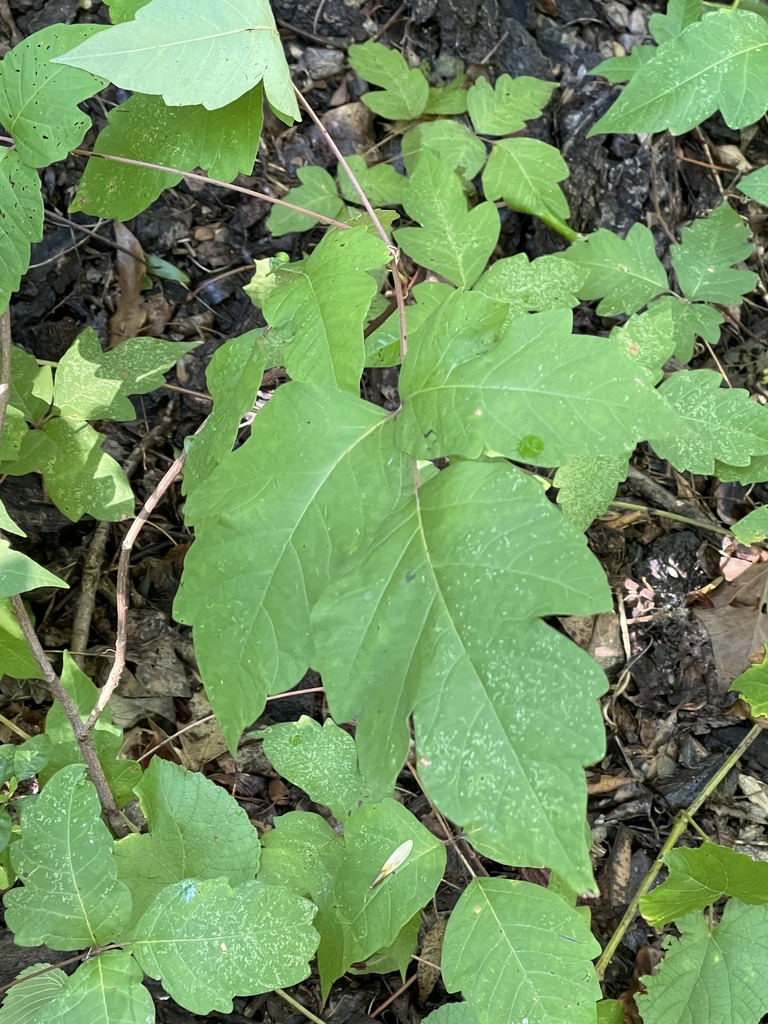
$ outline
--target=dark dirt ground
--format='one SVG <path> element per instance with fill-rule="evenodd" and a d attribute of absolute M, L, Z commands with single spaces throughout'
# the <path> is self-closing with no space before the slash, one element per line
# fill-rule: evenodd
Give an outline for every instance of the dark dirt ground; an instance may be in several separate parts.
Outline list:
<path fill-rule="evenodd" d="M 661 846 L 676 810 L 688 804 L 749 727 L 725 689 L 768 635 L 763 605 L 768 574 L 765 552 L 737 548 L 712 530 L 619 508 L 593 526 L 589 537 L 617 592 L 619 613 L 560 624 L 607 669 L 612 686 L 603 703 L 608 739 L 607 757 L 590 771 L 590 818 L 601 897 L 591 905 L 596 933 L 605 942 Z M 376 35 L 452 78 L 457 58 L 474 74 L 528 74 L 559 81 L 562 87 L 535 132 L 561 149 L 572 173 L 565 185 L 575 230 L 588 232 L 602 226 L 624 233 L 637 220 L 649 225 L 663 244 L 696 215 L 715 206 L 736 173 L 722 166 L 734 146 L 756 167 L 768 161 L 768 130 L 731 132 L 717 117 L 684 138 L 585 137 L 617 90 L 585 74 L 601 60 L 644 40 L 653 4 L 613 0 L 451 0 L 274 0 L 273 5 L 296 80 L 346 152 L 366 152 L 384 137 L 371 118 L 346 116 L 364 88 L 347 66 L 345 47 Z M 57 360 L 86 324 L 106 336 L 126 324 L 118 301 L 127 257 L 118 247 L 139 247 L 188 273 L 191 287 L 154 279 L 152 290 L 136 296 L 127 323 L 133 333 L 203 343 L 181 361 L 167 388 L 138 400 L 134 423 L 104 425 L 110 453 L 123 463 L 133 455 L 136 498 L 142 503 L 209 409 L 204 372 L 211 354 L 222 341 L 263 323 L 243 291 L 253 260 L 284 250 L 297 259 L 320 233 L 271 238 L 265 228 L 268 203 L 202 184 L 182 184 L 166 193 L 116 237 L 113 224 L 66 212 L 85 160 L 73 156 L 42 173 L 47 207 L 45 239 L 33 248 L 32 266 L 11 306 L 13 339 L 39 358 Z M 126 752 L 134 758 L 207 714 L 188 635 L 170 616 L 189 535 L 182 522 L 179 490 L 173 490 L 139 540 L 133 561 L 128 668 L 113 705 L 113 718 L 126 729 Z M 93 520 L 69 523 L 46 498 L 37 476 L 4 480 L 2 498 L 28 534 L 26 551 L 70 582 L 70 591 L 39 595 L 35 610 L 43 645 L 87 651 L 86 670 L 99 682 L 109 668 L 104 653 L 114 642 L 116 553 L 125 527 L 109 525 L 90 629 L 79 647 L 71 641 L 84 563 L 95 544 Z M 276 776 L 252 742 L 234 760 L 209 722 L 190 730 L 163 747 L 164 755 L 205 772 L 237 795 L 260 830 L 288 809 L 310 806 L 306 796 Z M 764 485 L 752 489 L 679 474 L 641 448 L 619 498 L 716 526 L 727 526 L 768 496 Z M 698 818 L 711 837 L 768 859 L 768 801 L 760 784 L 768 771 L 768 737 L 762 737 Z M 398 975 L 369 975 L 336 983 L 324 1019 L 346 1024 L 372 1020 L 415 1023 L 448 998 L 440 982 L 421 1004 L 412 986 L 380 1009 L 401 986 Z M 255 172 L 238 182 L 282 197 L 302 165 L 335 163 L 314 128 L 306 122 L 291 130 L 268 118 Z M 717 354 L 731 382 L 765 396 L 766 330 L 761 289 L 743 308 L 730 313 Z M 107 21 L 103 4 L 63 0 L 0 0 L 0 54 L 20 38 L 55 22 Z M 619 996 L 659 959 L 660 937 L 640 920 L 631 928 L 607 976 L 607 995 Z M 564 247 L 561 238 L 532 218 L 505 211 L 499 256 L 524 251 L 532 258 Z M 0 685 L 0 711 L 31 733 L 39 730 L 46 710 L 45 691 L 36 684 L 5 679 Z M 236 1013 L 208 1019 L 298 1024 L 303 1019 L 275 994 L 236 1002 Z M 323 712 L 321 693 L 271 702 L 262 723 Z M 0 985 L 45 954 L 12 946 L 8 932 L 0 932 Z M 431 808 L 404 772 L 401 798 L 430 828 Z M 586 307 L 576 311 L 576 331 L 605 334 L 615 324 Z M 457 893 L 446 885 L 425 915 L 425 931 L 454 904 Z M 154 987 L 160 1023 L 193 1019 Z M 304 1005 L 319 1013 L 317 980 L 311 978 L 293 993 Z M 366 382 L 368 397 L 385 399 L 387 379 L 374 371 Z M 760 253 L 765 216 L 745 204 Z M 449 859 L 448 881 L 462 888 L 466 882 L 459 859 Z M 85 104 L 97 125 L 105 123 L 104 100 Z M 711 354 L 703 352 L 695 365 L 713 365 Z M 765 278 L 760 256 L 751 266 Z M 311 674 L 300 688 L 318 684 Z"/>

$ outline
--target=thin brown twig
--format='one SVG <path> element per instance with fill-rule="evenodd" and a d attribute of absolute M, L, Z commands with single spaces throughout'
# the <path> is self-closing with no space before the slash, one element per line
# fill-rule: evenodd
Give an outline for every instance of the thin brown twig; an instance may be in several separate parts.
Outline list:
<path fill-rule="evenodd" d="M 374 1019 L 387 1008 L 404 992 L 417 980 L 418 975 L 415 973 L 403 984 L 392 995 L 368 1015 Z"/>
<path fill-rule="evenodd" d="M 64 710 L 72 728 L 91 780 L 96 790 L 103 809 L 115 834 L 120 838 L 128 834 L 129 830 L 118 808 L 95 750 L 90 729 L 83 723 L 73 699 L 63 686 L 59 677 L 51 665 L 39 640 L 21 596 L 16 594 L 10 598 L 14 612 L 27 642 L 49 688 Z"/>
<path fill-rule="evenodd" d="M 316 212 L 258 191 L 192 172 L 110 154 L 93 152 L 77 148 L 70 151 L 74 154 L 94 158 L 98 158 L 130 165 L 178 175 L 187 180 L 197 181 L 233 191 L 299 212 L 321 222 L 343 230 L 349 230 L 349 225 L 325 216 Z"/>

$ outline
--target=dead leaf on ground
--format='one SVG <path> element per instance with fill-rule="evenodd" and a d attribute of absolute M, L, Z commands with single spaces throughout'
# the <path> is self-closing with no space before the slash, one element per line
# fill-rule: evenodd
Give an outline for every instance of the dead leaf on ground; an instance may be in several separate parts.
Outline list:
<path fill-rule="evenodd" d="M 430 996 L 440 976 L 440 969 L 443 940 L 447 924 L 447 919 L 439 918 L 426 934 L 423 940 L 419 958 L 417 962 L 417 979 L 419 1002 L 424 1003 Z"/>
<path fill-rule="evenodd" d="M 768 563 L 760 562 L 749 567 L 733 581 L 725 584 L 712 594 L 713 608 L 692 607 L 693 615 L 706 629 L 711 640 L 717 673 L 717 688 L 719 693 L 725 693 L 730 685 L 749 665 L 751 656 L 755 650 L 768 641 L 768 616 L 763 612 L 768 584 Z"/>
<path fill-rule="evenodd" d="M 141 285 L 146 273 L 144 252 L 139 242 L 129 229 L 119 222 L 114 221 L 115 241 L 121 246 L 116 255 L 119 296 L 115 311 L 109 321 L 109 348 L 114 348 L 123 341 L 138 335 L 147 318 L 146 308 L 141 293 Z"/>

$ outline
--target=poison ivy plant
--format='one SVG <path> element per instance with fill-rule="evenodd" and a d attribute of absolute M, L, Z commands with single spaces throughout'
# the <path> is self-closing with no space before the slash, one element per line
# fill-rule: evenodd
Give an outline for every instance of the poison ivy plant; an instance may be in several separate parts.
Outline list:
<path fill-rule="evenodd" d="M 389 49 L 381 44 L 370 42 L 350 47 L 348 52 L 350 64 L 361 77 L 370 83 L 383 87 L 381 91 L 370 92 L 363 96 L 363 102 L 376 113 L 391 120 L 410 119 L 419 116 L 425 109 L 429 94 L 429 86 L 426 78 L 419 68 L 409 68 L 403 57 L 398 51 Z"/>

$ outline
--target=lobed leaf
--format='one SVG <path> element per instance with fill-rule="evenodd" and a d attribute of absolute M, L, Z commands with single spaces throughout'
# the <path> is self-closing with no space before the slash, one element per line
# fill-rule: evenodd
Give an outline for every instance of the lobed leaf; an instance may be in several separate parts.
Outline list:
<path fill-rule="evenodd" d="M 255 878 L 259 863 L 260 847 L 257 833 L 245 813 L 228 793 L 203 776 L 155 757 L 135 789 L 150 831 L 144 834 L 134 833 L 117 842 L 114 854 L 118 877 L 128 888 L 132 896 L 131 929 L 164 887 L 190 878 L 205 879 L 223 877 L 233 888 Z"/>
<path fill-rule="evenodd" d="M 484 76 L 479 76 L 467 93 L 467 107 L 475 132 L 494 136 L 509 135 L 524 128 L 526 122 L 539 117 L 557 86 L 557 82 L 548 82 L 526 76 L 513 78 L 503 73 L 493 86 Z"/>
<path fill-rule="evenodd" d="M 655 57 L 657 50 L 657 46 L 647 45 L 634 45 L 629 55 L 608 58 L 602 61 L 589 71 L 589 74 L 603 77 L 610 82 L 615 84 L 624 83 L 630 80 L 644 64 Z"/>
<path fill-rule="evenodd" d="M 461 896 L 449 920 L 444 942 L 442 960 L 443 978 L 448 992 L 461 990 L 481 1024 L 516 1024 L 523 1019 L 550 1024 L 593 1024 L 600 987 L 591 962 L 601 951 L 583 916 L 550 890 L 530 883 L 505 879 L 474 879 Z"/>
<path fill-rule="evenodd" d="M 215 467 L 232 451 L 241 418 L 252 409 L 263 377 L 265 360 L 258 341 L 262 331 L 254 330 L 235 338 L 231 338 L 214 353 L 206 371 L 208 389 L 213 401 L 213 408 L 202 430 L 187 441 L 187 459 L 184 472 L 183 493 L 187 494 L 208 477 Z"/>
<path fill-rule="evenodd" d="M 369 167 L 362 156 L 353 154 L 346 157 L 346 161 L 372 206 L 377 207 L 396 205 L 401 204 L 408 187 L 408 180 L 389 163 L 380 163 Z M 361 201 L 344 168 L 339 166 L 337 173 L 339 191 L 346 202 L 359 205 Z"/>
<path fill-rule="evenodd" d="M 484 194 L 491 200 L 501 198 L 510 209 L 535 216 L 572 240 L 577 235 L 564 222 L 570 215 L 567 201 L 558 183 L 569 176 L 568 167 L 556 148 L 538 140 L 527 138 L 502 139 L 494 145 L 482 176 Z"/>
<path fill-rule="evenodd" d="M 705 1020 L 727 1021 L 731 1024 L 756 1024 L 768 1007 L 768 981 L 759 966 L 768 954 L 768 906 L 749 906 L 731 899 L 726 906 L 720 924 L 713 928 L 702 914 L 691 914 L 676 922 L 682 936 L 678 939 L 670 936 L 665 941 L 666 955 L 654 976 L 642 978 L 648 992 L 634 997 L 645 1024 L 692 1024 Z"/>
<path fill-rule="evenodd" d="M 682 291 L 688 299 L 724 304 L 739 304 L 743 295 L 754 289 L 758 280 L 757 275 L 749 271 L 732 269 L 732 264 L 740 262 L 751 255 L 753 247 L 747 240 L 750 231 L 732 207 L 725 200 L 706 217 L 698 220 L 682 231 L 682 244 L 670 246 L 671 259 Z"/>
<path fill-rule="evenodd" d="M 102 820 L 99 799 L 83 765 L 70 765 L 60 770 L 47 784 L 31 806 L 25 806 L 22 818 L 22 838 L 11 847 L 11 858 L 15 871 L 24 881 L 23 888 L 12 889 L 4 895 L 7 923 L 19 945 L 35 946 L 44 943 L 54 950 L 73 950 L 106 944 L 118 936 L 130 912 L 131 899 L 127 888 L 118 880 L 112 854 L 113 840 Z"/>
<path fill-rule="evenodd" d="M 648 24 L 649 29 L 655 41 L 659 45 L 669 40 L 678 38 L 685 28 L 702 18 L 702 0 L 669 0 L 665 15 L 658 11 L 650 16 Z"/>
<path fill-rule="evenodd" d="M 192 1013 L 231 1013 L 233 996 L 248 996 L 296 984 L 310 974 L 308 962 L 317 947 L 317 934 L 312 926 L 314 905 L 288 891 L 251 880 L 232 889 L 224 877 L 201 880 L 191 878 L 163 888 L 137 924 L 132 950 L 144 973 L 161 981 L 168 994 Z"/>
<path fill-rule="evenodd" d="M 106 86 L 108 77 L 98 78 L 86 71 L 52 64 L 52 59 L 68 52 L 71 48 L 103 31 L 102 26 L 88 24 L 76 25 L 55 24 L 31 35 L 11 50 L 0 62 L 0 122 L 12 134 L 19 157 L 24 164 L 33 167 L 44 167 L 61 159 L 81 142 L 91 122 L 89 117 L 77 105 Z"/>
<path fill-rule="evenodd" d="M 338 820 L 342 821 L 369 798 L 368 790 L 358 767 L 356 746 L 353 737 L 338 726 L 329 718 L 321 725 L 303 714 L 298 721 L 279 723 L 269 727 L 264 734 L 263 749 L 277 771 L 284 777 L 305 791 L 313 801 L 331 809 Z"/>
<path fill-rule="evenodd" d="M 496 301 L 508 303 L 508 311 L 505 326 L 524 313 L 554 310 L 566 307 L 573 308 L 579 304 L 578 293 L 586 277 L 586 272 L 574 263 L 568 262 L 551 255 L 544 255 L 530 261 L 525 253 L 518 254 L 497 260 L 482 275 L 473 287 L 473 291 L 479 292 Z"/>
<path fill-rule="evenodd" d="M 742 544 L 749 545 L 760 542 L 768 536 L 768 508 L 762 506 L 755 509 L 749 513 L 731 527 L 733 534 Z"/>
<path fill-rule="evenodd" d="M 196 525 L 196 538 L 189 552 L 175 608 L 176 619 L 194 625 L 196 653 L 211 704 L 228 741 L 233 749 L 243 728 L 260 715 L 268 693 L 289 689 L 306 670 L 312 655 L 308 613 L 332 575 L 360 544 L 365 544 L 375 526 L 399 499 L 409 464 L 395 448 L 388 415 L 355 396 L 329 388 L 293 382 L 281 387 L 257 416 L 248 442 L 224 459 L 188 499 L 186 517 Z"/>
<path fill-rule="evenodd" d="M 666 272 L 656 255 L 654 239 L 650 229 L 636 222 L 630 229 L 625 240 L 605 229 L 600 229 L 585 239 L 576 241 L 558 257 L 574 263 L 585 271 L 587 276 L 579 294 L 582 299 L 591 300 L 601 298 L 596 312 L 602 316 L 612 316 L 621 313 L 633 314 L 659 294 L 669 289 Z"/>
<path fill-rule="evenodd" d="M 301 896 L 308 896 L 320 910 L 325 906 L 344 856 L 344 841 L 319 814 L 301 811 L 291 811 L 274 819 L 274 827 L 264 835 L 258 880 L 270 885 L 283 887 Z"/>
<path fill-rule="evenodd" d="M 482 141 L 463 123 L 451 120 L 439 120 L 418 124 L 403 135 L 401 149 L 406 170 L 410 173 L 415 169 L 423 152 L 428 151 L 466 180 L 471 181 L 480 171 L 486 159 L 486 148 Z"/>
<path fill-rule="evenodd" d="M 358 756 L 364 776 L 372 785 L 391 786 L 409 751 L 408 716 L 413 712 L 420 773 L 428 793 L 446 815 L 468 829 L 478 850 L 492 850 L 504 863 L 548 865 L 560 869 L 581 890 L 592 884 L 586 849 L 560 837 L 579 835 L 585 800 L 583 775 L 579 766 L 598 755 L 603 738 L 593 699 L 604 687 L 604 678 L 587 656 L 534 618 L 540 614 L 589 613 L 609 606 L 604 578 L 581 536 L 563 520 L 535 482 L 504 462 L 457 463 L 430 478 L 382 524 L 376 539 L 346 562 L 345 571 L 324 592 L 311 617 L 317 650 L 313 663 L 321 672 L 335 720 L 357 717 Z M 542 754 L 541 729 L 561 754 L 556 763 Z"/>
<path fill-rule="evenodd" d="M 446 116 L 463 114 L 467 112 L 467 92 L 466 85 L 468 77 L 464 74 L 460 74 L 444 86 L 429 89 L 429 97 L 423 112 L 425 114 L 442 115 Z"/>
<path fill-rule="evenodd" d="M 365 960 L 380 949 L 393 943 L 404 926 L 433 896 L 445 869 L 446 856 L 444 846 L 403 806 L 391 799 L 359 808 L 346 820 L 344 836 L 344 855 L 331 891 L 317 918 L 317 926 L 321 937 L 317 959 L 324 999 L 330 987 L 356 961 Z M 405 861 L 374 888 L 372 883 L 391 854 L 408 840 L 413 846 Z"/>
<path fill-rule="evenodd" d="M 752 455 L 768 455 L 768 410 L 750 400 L 747 390 L 721 387 L 722 379 L 718 372 L 707 370 L 688 370 L 674 373 L 657 389 L 679 419 L 677 428 L 663 437 L 657 437 L 654 432 L 649 439 L 660 457 L 668 459 L 678 470 L 709 475 L 715 472 L 715 459 L 737 466 L 748 466 Z"/>
<path fill-rule="evenodd" d="M 3 146 L 0 150 L 0 210 L 4 211 L 0 223 L 0 313 L 6 309 L 13 293 L 17 289 L 30 261 L 30 243 L 40 241 L 43 235 L 43 206 L 38 173 L 23 162 L 18 152 Z"/>
<path fill-rule="evenodd" d="M 35 1020 L 33 1024 L 66 1024 L 77 1019 L 93 1024 L 147 1024 L 155 1020 L 155 1008 L 151 995 L 143 984 L 143 972 L 130 954 L 121 950 L 108 950 L 81 964 L 71 977 L 66 978 L 66 983 Z"/>
<path fill-rule="evenodd" d="M 499 215 L 492 202 L 482 202 L 469 211 L 459 176 L 428 151 L 424 150 L 410 178 L 410 184 L 404 203 L 408 216 L 424 226 L 399 228 L 395 233 L 395 240 L 413 260 L 439 274 L 457 286 L 470 287 L 481 274 L 497 242 L 500 229 Z"/>
<path fill-rule="evenodd" d="M 659 928 L 694 911 L 700 911 L 713 904 L 723 896 L 734 897 L 747 904 L 760 905 L 768 903 L 768 864 L 755 861 L 749 856 L 707 841 L 697 849 L 674 849 L 663 858 L 669 872 L 667 879 L 650 893 L 641 899 L 641 913 L 653 927 Z"/>
<path fill-rule="evenodd" d="M 347 207 L 339 195 L 333 177 L 322 167 L 308 166 L 297 170 L 297 175 L 302 184 L 291 189 L 286 197 L 287 201 L 332 219 L 344 221 L 347 214 Z M 274 204 L 266 222 L 267 229 L 276 237 L 293 231 L 305 231 L 317 226 L 318 221 L 307 214 Z"/>
<path fill-rule="evenodd" d="M 420 69 L 411 69 L 401 54 L 379 43 L 370 41 L 349 46 L 348 57 L 351 67 L 366 81 L 382 87 L 382 91 L 363 94 L 362 100 L 369 108 L 382 117 L 392 120 L 416 118 L 423 112 L 429 97 L 429 86 L 426 78 Z"/>
<path fill-rule="evenodd" d="M 299 113 L 281 42 L 268 0 L 231 0 L 217 8 L 215 22 L 211 21 L 209 0 L 152 0 L 135 11 L 135 20 L 117 24 L 84 41 L 54 62 L 80 68 L 105 77 L 120 88 L 161 96 L 169 106 L 201 105 L 212 111 L 227 106 L 263 81 L 266 97 L 277 116 L 288 123 L 298 119 Z"/>
<path fill-rule="evenodd" d="M 364 355 L 363 326 L 372 299 L 379 289 L 372 272 L 384 267 L 390 258 L 387 246 L 363 225 L 344 231 L 336 230 L 328 232 L 309 257 L 299 262 L 287 264 L 277 271 L 278 285 L 266 299 L 263 309 L 264 317 L 273 329 L 291 342 L 286 354 L 286 370 L 293 380 L 333 386 L 358 395 L 365 360 Z"/>
<path fill-rule="evenodd" d="M 654 132 L 668 130 L 675 135 L 683 134 L 704 121 L 719 109 L 727 125 L 734 130 L 759 121 L 768 106 L 764 85 L 768 69 L 768 22 L 756 14 L 733 7 L 711 11 L 660 46 L 655 56 L 637 70 L 619 98 L 590 131 L 589 135 L 614 132 Z"/>
<path fill-rule="evenodd" d="M 55 379 L 53 401 L 63 415 L 85 420 L 110 419 L 130 422 L 137 414 L 127 395 L 148 393 L 165 384 L 164 375 L 178 359 L 196 346 L 197 342 L 187 343 L 167 342 L 154 338 L 130 338 L 111 350 L 103 350 L 95 331 L 87 327 L 75 340 L 59 361 Z"/>
<path fill-rule="evenodd" d="M 730 686 L 729 691 L 740 692 L 742 696 L 750 705 L 753 715 L 768 715 L 768 648 L 766 648 L 766 654 L 761 664 L 752 666 L 736 678 Z"/>
<path fill-rule="evenodd" d="M 396 425 L 398 442 L 416 459 L 456 455 L 475 459 L 485 452 L 495 452 L 512 459 L 542 466 L 557 466 L 574 456 L 623 454 L 663 425 L 670 431 L 676 421 L 652 387 L 637 374 L 637 367 L 615 340 L 570 335 L 572 314 L 562 309 L 518 318 L 500 332 L 507 308 L 476 293 L 454 293 L 419 333 L 418 342 L 404 365 L 399 384 L 403 403 Z"/>
<path fill-rule="evenodd" d="M 98 154 L 109 154 L 190 171 L 198 167 L 208 172 L 211 177 L 231 183 L 238 173 L 251 174 L 257 153 L 263 117 L 263 86 L 259 84 L 222 109 L 211 111 L 201 106 L 170 107 L 158 96 L 136 94 L 112 110 L 106 127 L 100 133 L 92 150 Z M 70 212 L 82 211 L 101 217 L 127 221 L 146 209 L 164 190 L 178 184 L 183 176 L 100 158 L 90 158 L 87 164 L 75 197 L 70 206 Z"/>
<path fill-rule="evenodd" d="M 713 307 L 703 303 L 693 303 L 682 300 L 675 296 L 663 296 L 651 304 L 648 311 L 665 310 L 671 318 L 671 335 L 675 343 L 674 354 L 681 363 L 688 363 L 694 355 L 696 338 L 699 337 L 715 345 L 720 341 L 720 328 L 723 322 L 723 316 Z"/>

